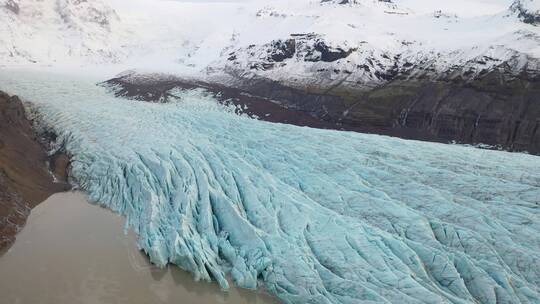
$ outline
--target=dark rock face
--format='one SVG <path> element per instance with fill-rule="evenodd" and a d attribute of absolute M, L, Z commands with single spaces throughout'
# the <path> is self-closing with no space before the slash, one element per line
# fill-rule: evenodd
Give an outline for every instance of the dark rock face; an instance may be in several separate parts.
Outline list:
<path fill-rule="evenodd" d="M 532 83 L 517 79 L 509 83 L 496 88 L 490 87 L 483 81 L 478 81 L 467 84 L 442 82 L 410 82 L 396 81 L 368 93 L 354 104 L 345 118 L 345 123 L 353 124 L 365 122 L 390 128 L 398 134 L 402 133 L 407 137 L 448 142 L 452 141 L 470 144 L 486 144 L 514 151 L 524 151 L 540 154 L 540 83 Z"/>
<path fill-rule="evenodd" d="M 15 235 L 24 224 L 32 208 L 54 193 L 69 189 L 67 183 L 55 182 L 47 166 L 48 158 L 46 151 L 38 138 L 34 133 L 30 122 L 26 119 L 22 102 L 16 97 L 12 97 L 0 92 L 0 252 L 12 243 Z M 69 161 L 62 163 L 58 160 L 55 164 L 54 171 L 66 173 Z"/>
<path fill-rule="evenodd" d="M 159 103 L 164 103 L 169 102 L 171 98 L 176 98 L 171 92 L 175 88 L 182 89 L 193 89 L 198 87 L 196 85 L 189 83 L 185 83 L 170 79 L 158 81 L 149 81 L 145 79 L 137 80 L 132 80 L 125 77 L 117 77 L 100 84 L 101 85 L 110 89 L 116 97 L 122 97 L 130 99 Z"/>
<path fill-rule="evenodd" d="M 234 65 L 239 65 L 238 59 L 247 57 L 252 58 L 257 57 L 257 61 L 251 61 L 249 65 L 249 69 L 260 70 L 268 70 L 278 66 L 282 66 L 286 65 L 288 59 L 309 62 L 334 62 L 346 58 L 358 49 L 357 48 L 337 47 L 330 46 L 321 36 L 311 33 L 306 34 L 292 34 L 289 39 L 275 40 L 267 44 L 259 46 L 252 45 L 247 48 L 236 50 L 228 54 L 227 60 Z M 239 54 L 243 54 L 248 56 L 239 56 Z"/>
<path fill-rule="evenodd" d="M 317 40 L 314 45 L 312 49 L 308 50 L 304 61 L 316 62 L 320 61 L 327 62 L 332 62 L 348 57 L 356 49 L 345 50 L 341 48 L 333 48 L 328 46 L 325 42 L 321 40 Z"/>
<path fill-rule="evenodd" d="M 293 58 L 296 51 L 296 41 L 293 39 L 289 39 L 284 41 L 280 40 L 273 42 L 272 48 L 270 49 L 269 60 L 276 62 L 281 62 L 287 59 Z"/>

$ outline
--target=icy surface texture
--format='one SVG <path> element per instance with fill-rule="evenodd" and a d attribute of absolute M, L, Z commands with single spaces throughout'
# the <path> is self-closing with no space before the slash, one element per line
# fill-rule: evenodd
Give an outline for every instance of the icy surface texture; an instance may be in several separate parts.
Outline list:
<path fill-rule="evenodd" d="M 0 73 L 0 87 L 32 101 L 37 117 L 44 126 L 55 131 L 73 158 L 72 174 L 93 200 L 125 216 L 128 224 L 139 234 L 139 244 L 157 265 L 173 263 L 193 273 L 197 279 L 215 279 L 224 288 L 228 287 L 225 275 L 230 274 L 237 285 L 248 288 L 265 287 L 287 303 L 540 303 L 540 157 L 344 132 L 319 130 L 257 121 L 227 113 L 208 97 L 189 93 L 180 104 L 151 104 L 112 98 L 90 80 L 43 74 L 28 74 L 10 71 Z"/>

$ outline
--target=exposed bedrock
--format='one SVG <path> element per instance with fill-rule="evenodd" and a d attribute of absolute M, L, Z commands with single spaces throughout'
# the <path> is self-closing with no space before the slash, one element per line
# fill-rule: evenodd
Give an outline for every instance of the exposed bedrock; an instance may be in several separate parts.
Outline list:
<path fill-rule="evenodd" d="M 390 129 L 407 137 L 473 144 L 483 143 L 514 151 L 527 151 L 535 154 L 540 153 L 540 83 L 519 79 L 501 83 L 494 79 L 485 78 L 471 83 L 449 82 L 395 81 L 351 100 L 345 113 L 338 111 L 334 114 L 335 119 L 342 120 L 344 124 L 379 126 Z"/>
<path fill-rule="evenodd" d="M 54 193 L 70 189 L 65 179 L 69 161 L 65 155 L 58 153 L 49 157 L 44 146 L 34 132 L 30 121 L 26 119 L 23 105 L 20 99 L 0 92 L 0 252 L 6 249 L 14 240 L 15 235 L 24 224 L 31 209 Z M 52 175 L 50 171 L 58 173 L 57 179 Z"/>
<path fill-rule="evenodd" d="M 254 44 L 246 48 L 240 48 L 228 53 L 227 60 L 230 65 L 237 67 L 246 63 L 249 70 L 270 70 L 287 65 L 288 60 L 310 63 L 322 62 L 329 63 L 336 62 L 349 56 L 358 49 L 346 45 L 340 46 L 335 46 L 330 43 L 323 37 L 314 33 L 297 33 L 290 35 L 290 38 L 274 40 L 266 44 L 258 46 Z M 255 56 L 258 60 L 252 60 Z"/>

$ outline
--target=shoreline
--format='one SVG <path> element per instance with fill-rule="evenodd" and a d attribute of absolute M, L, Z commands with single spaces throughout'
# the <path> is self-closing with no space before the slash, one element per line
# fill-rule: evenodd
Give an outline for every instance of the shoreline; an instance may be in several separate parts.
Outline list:
<path fill-rule="evenodd" d="M 17 234 L 24 225 L 31 209 L 35 207 L 55 193 L 65 191 L 71 188 L 67 182 L 67 169 L 69 165 L 69 160 L 65 154 L 57 153 L 49 157 L 44 143 L 36 134 L 30 121 L 26 118 L 24 106 L 19 98 L 0 91 L 0 257 L 12 245 Z"/>
<path fill-rule="evenodd" d="M 206 303 L 263 304 L 280 303 L 277 299 L 261 289 L 255 290 L 241 289 L 233 286 L 226 292 L 222 291 L 216 282 L 197 282 L 191 274 L 174 265 L 161 268 L 151 264 L 146 254 L 137 248 L 135 234 L 130 230 L 126 236 L 124 229 L 124 218 L 105 208 L 89 203 L 84 193 L 79 191 L 71 191 L 54 194 L 34 209 L 28 219 L 27 225 L 23 228 L 14 244 L 0 259 L 0 273 L 9 274 L 0 277 L 0 293 L 5 301 L 12 303 L 49 303 L 54 304 L 89 303 L 123 303 L 136 304 L 157 303 L 164 304 L 173 303 L 202 304 Z"/>

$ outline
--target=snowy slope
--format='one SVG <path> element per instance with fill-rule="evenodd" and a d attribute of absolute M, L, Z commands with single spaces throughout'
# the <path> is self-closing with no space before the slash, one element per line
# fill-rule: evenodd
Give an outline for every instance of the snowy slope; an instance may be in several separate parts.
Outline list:
<path fill-rule="evenodd" d="M 62 0 L 22 0 L 2 0 L 0 4 L 0 56 L 2 65 L 31 63 L 54 64 L 105 63 L 118 62 L 125 59 L 126 54 L 122 46 L 125 34 L 120 25 L 120 20 L 117 14 L 102 1 Z"/>
<path fill-rule="evenodd" d="M 237 285 L 248 288 L 265 287 L 287 303 L 540 303 L 540 200 L 540 162 L 539 157 L 345 132 L 329 131 L 267 123 L 229 114 L 211 98 L 194 91 L 178 92 L 184 101 L 170 104 L 151 104 L 111 98 L 103 88 L 95 86 L 97 79 L 10 70 L 0 73 L 0 87 L 29 99 L 42 126 L 59 134 L 59 143 L 72 155 L 72 175 L 92 199 L 126 216 L 129 224 L 139 235 L 139 244 L 158 265 L 173 263 L 194 273 L 197 279 L 215 279 L 226 289 L 225 275 L 230 274 Z"/>
<path fill-rule="evenodd" d="M 336 1 L 303 0 L 299 1 L 263 0 L 228 2 L 117 0 L 105 3 L 100 1 L 34 0 L 4 0 L 0 5 L 0 57 L 2 64 L 33 62 L 46 64 L 79 63 L 123 63 L 126 67 L 168 71 L 181 74 L 188 72 L 224 81 L 259 76 L 295 85 L 331 86 L 340 83 L 370 88 L 397 76 L 443 78 L 461 76 L 473 78 L 495 68 L 510 66 L 510 74 L 528 73 L 538 75 L 540 52 L 540 27 L 525 21 L 537 15 L 538 0 L 509 1 L 503 0 L 446 1 L 408 0 L 380 1 L 376 0 Z M 271 58 L 289 40 L 296 44 L 285 57 Z"/>

